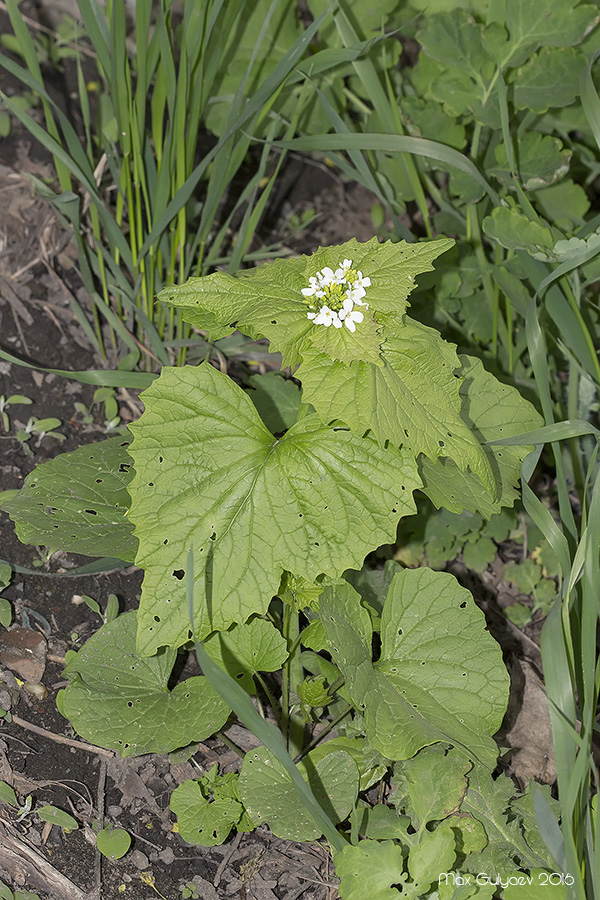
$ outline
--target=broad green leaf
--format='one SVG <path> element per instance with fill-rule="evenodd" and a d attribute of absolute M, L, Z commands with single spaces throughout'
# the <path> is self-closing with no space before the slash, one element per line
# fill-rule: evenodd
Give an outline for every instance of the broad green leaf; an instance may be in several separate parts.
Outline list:
<path fill-rule="evenodd" d="M 449 12 L 427 17 L 425 28 L 416 34 L 425 54 L 443 65 L 443 71 L 430 84 L 430 94 L 434 99 L 444 104 L 447 113 L 455 116 L 472 113 L 481 123 L 496 127 L 500 124 L 493 78 L 496 66 L 488 48 L 488 42 L 484 41 L 484 27 L 463 9 L 455 9 Z M 493 36 L 497 40 L 495 30 Z"/>
<path fill-rule="evenodd" d="M 551 136 L 544 136 L 537 132 L 532 131 L 526 133 L 519 144 L 518 163 L 518 176 L 523 187 L 527 190 L 536 190 L 552 184 L 567 174 L 572 153 L 564 149 L 561 141 Z M 495 148 L 496 165 L 487 170 L 508 187 L 514 186 L 514 181 L 509 167 L 506 146 L 502 143 Z"/>
<path fill-rule="evenodd" d="M 463 150 L 467 142 L 465 127 L 461 122 L 450 120 L 445 114 L 440 104 L 432 100 L 426 101 L 415 96 L 409 96 L 402 99 L 401 104 L 402 110 L 407 119 L 418 131 L 421 136 L 434 140 L 439 140 L 442 135 L 444 143 L 459 150 Z M 383 129 L 370 129 L 377 132 Z"/>
<path fill-rule="evenodd" d="M 0 562 L 0 590 L 1 590 L 8 586 L 12 578 L 12 568 L 10 564 L 5 562 Z M 4 508 L 1 504 L 0 508 Z"/>
<path fill-rule="evenodd" d="M 537 258 L 545 258 L 554 245 L 552 234 L 549 229 L 529 219 L 522 213 L 515 209 L 510 209 L 506 207 L 497 207 L 492 213 L 483 220 L 483 229 L 487 236 L 509 250 L 524 249 Z"/>
<path fill-rule="evenodd" d="M 542 567 L 536 563 L 531 559 L 526 559 L 523 563 L 512 562 L 507 564 L 504 568 L 504 575 L 505 579 L 511 581 L 517 586 L 518 590 L 525 594 L 531 594 L 542 579 Z"/>
<path fill-rule="evenodd" d="M 258 411 L 265 426 L 274 434 L 283 432 L 291 427 L 296 420 L 300 406 L 302 395 L 301 390 L 295 382 L 276 373 L 271 372 L 264 375 L 252 375 L 248 381 L 252 389 L 248 392 L 251 399 Z"/>
<path fill-rule="evenodd" d="M 199 781 L 187 780 L 177 787 L 171 796 L 170 805 L 172 812 L 176 815 L 181 838 L 188 843 L 208 847 L 222 844 L 227 838 L 232 829 L 239 821 L 244 811 L 241 801 L 231 796 L 210 797 L 210 792 L 204 783 L 206 778 Z"/>
<path fill-rule="evenodd" d="M 418 842 L 411 848 L 408 858 L 408 870 L 414 881 L 424 887 L 433 883 L 437 884 L 440 873 L 451 871 L 456 858 L 455 839 L 452 829 L 446 826 L 442 826 L 431 832 L 423 831 Z"/>
<path fill-rule="evenodd" d="M 567 900 L 567 890 L 566 885 L 557 880 L 562 876 L 550 870 L 536 868 L 526 873 L 522 871 L 514 871 L 508 874 L 504 881 L 508 882 L 503 889 L 504 900 Z"/>
<path fill-rule="evenodd" d="M 19 805 L 14 789 L 4 781 L 0 781 L 0 800 L 13 806 L 18 807 Z"/>
<path fill-rule="evenodd" d="M 255 692 L 252 676 L 259 672 L 272 672 L 280 669 L 288 656 L 287 643 L 280 633 L 271 622 L 260 618 L 254 618 L 248 622 L 234 625 L 227 631 L 217 632 L 204 642 L 206 653 L 233 677 L 237 679 L 250 694 Z"/>
<path fill-rule="evenodd" d="M 363 244 L 353 239 L 340 246 L 321 248 L 310 256 L 271 262 L 252 270 L 244 270 L 234 276 L 219 272 L 200 278 L 192 278 L 183 285 L 166 287 L 157 298 L 181 309 L 184 319 L 201 328 L 198 311 L 202 317 L 207 311 L 223 325 L 237 324 L 237 328 L 253 337 L 269 338 L 271 352 L 282 352 L 283 367 L 298 365 L 306 351 L 318 348 L 330 359 L 338 359 L 348 365 L 354 360 L 365 360 L 379 366 L 380 331 L 378 323 L 388 316 L 401 317 L 406 309 L 408 296 L 416 286 L 415 279 L 419 273 L 431 270 L 433 260 L 454 243 L 447 239 L 423 243 L 389 242 L 381 244 L 375 238 Z M 367 295 L 369 310 L 353 334 L 346 328 L 338 329 L 315 325 L 307 318 L 308 300 L 300 292 L 309 286 L 309 279 L 328 265 L 335 271 L 346 258 L 352 261 L 353 268 L 372 280 Z"/>
<path fill-rule="evenodd" d="M 102 855 L 110 859 L 119 859 L 125 855 L 129 849 L 131 844 L 131 837 L 125 829 L 108 827 L 101 830 L 98 834 L 96 840 L 96 844 L 98 849 Z"/>
<path fill-rule="evenodd" d="M 583 224 L 584 218 L 590 207 L 590 202 L 585 191 L 581 185 L 575 183 L 570 179 L 565 179 L 559 183 L 551 185 L 536 193 L 536 201 L 546 219 L 556 227 L 567 232 L 572 231 Z"/>
<path fill-rule="evenodd" d="M 519 493 L 515 486 L 518 482 L 522 461 L 533 448 L 529 446 L 496 447 L 487 445 L 485 449 L 494 472 L 497 500 L 493 501 L 476 478 L 469 473 L 463 473 L 449 460 L 439 460 L 434 464 L 424 457 L 420 462 L 420 469 L 423 479 L 423 490 L 435 505 L 457 513 L 464 509 L 480 513 L 487 519 L 503 506 L 512 506 Z M 481 441 L 491 441 L 526 432 L 541 426 L 544 421 L 531 404 L 520 396 L 517 390 L 500 382 L 484 369 L 480 361 L 472 357 L 462 356 L 462 373 L 463 379 L 460 389 L 465 419 Z"/>
<path fill-rule="evenodd" d="M 516 108 L 530 111 L 541 114 L 552 108 L 567 106 L 578 99 L 580 91 L 580 79 L 587 62 L 586 57 L 580 52 L 571 47 L 544 47 L 523 66 L 514 73 L 513 101 Z"/>
<path fill-rule="evenodd" d="M 452 748 L 447 752 L 439 744 L 422 748 L 413 758 L 396 764 L 394 768 L 394 792 L 391 799 L 397 808 L 402 808 L 411 819 L 414 829 L 418 830 L 427 823 L 445 819 L 459 808 L 468 786 L 466 776 L 472 765 L 459 750 Z"/>
<path fill-rule="evenodd" d="M 552 0 L 506 0 L 505 20 L 510 32 L 510 49 L 508 57 L 512 66 L 518 65 L 530 56 L 531 52 L 541 45 L 547 46 L 564 47 L 578 44 L 589 31 L 600 19 L 597 6 L 591 5 L 578 5 L 577 0 L 567 0 L 563 3 L 558 4 Z"/>
<path fill-rule="evenodd" d="M 478 873 L 483 872 L 493 877 L 496 873 L 503 875 L 514 872 L 516 860 L 527 869 L 545 865 L 547 861 L 530 848 L 525 839 L 518 819 L 510 815 L 511 802 L 518 792 L 511 779 L 503 775 L 494 780 L 489 770 L 476 764 L 474 768 L 469 774 L 469 788 L 461 807 L 461 813 L 471 815 L 483 824 L 488 838 L 488 845 L 476 856 L 466 858 L 464 865 L 466 871 Z"/>
<path fill-rule="evenodd" d="M 473 571 L 480 573 L 484 572 L 496 557 L 497 549 L 493 541 L 487 537 L 481 537 L 476 540 L 467 542 L 463 550 L 463 560 L 466 566 Z"/>
<path fill-rule="evenodd" d="M 449 742 L 494 766 L 497 754 L 496 745 L 489 736 L 498 729 L 506 707 L 508 677 L 501 660 L 500 650 L 486 631 L 482 613 L 475 607 L 470 594 L 449 575 L 422 569 L 404 571 L 395 576 L 388 593 L 381 620 L 382 655 L 374 666 L 371 661 L 372 628 L 368 614 L 360 605 L 358 596 L 348 584 L 327 587 L 319 602 L 333 660 L 345 675 L 347 691 L 363 716 L 368 740 L 379 752 L 391 759 L 408 759 L 423 747 L 439 742 Z"/>
<path fill-rule="evenodd" d="M 288 604 L 292 609 L 296 613 L 307 608 L 314 610 L 318 610 L 318 599 L 324 588 L 321 584 L 317 584 L 310 582 L 299 576 L 295 576 L 288 572 L 284 572 L 281 583 L 278 590 L 278 595 L 283 602 Z"/>
<path fill-rule="evenodd" d="M 135 649 L 137 614 L 131 611 L 103 626 L 67 664 L 63 674 L 71 681 L 62 694 L 62 708 L 75 729 L 86 739 L 101 746 L 118 750 L 123 757 L 152 753 L 164 753 L 206 738 L 219 730 L 228 718 L 230 710 L 204 676 L 191 677 L 169 691 L 168 684 L 177 653 L 174 648 L 164 648 L 155 656 L 146 659 L 138 656 Z"/>
<path fill-rule="evenodd" d="M 141 547 L 135 562 L 145 570 L 139 619 L 138 652 L 149 655 L 162 645 L 176 647 L 188 640 L 189 622 L 183 582 L 188 549 L 194 545 L 196 638 L 247 620 L 253 613 L 263 614 L 279 588 L 283 571 L 289 570 L 313 583 L 321 572 L 337 579 L 346 568 L 360 568 L 367 553 L 395 537 L 398 519 L 415 511 L 411 493 L 419 484 L 414 460 L 408 451 L 379 447 L 375 440 L 323 425 L 316 414 L 305 417 L 278 440 L 265 428 L 247 394 L 206 362 L 199 367 L 163 368 L 160 376 L 144 394 L 146 412 L 132 427 L 134 438 L 130 451 L 137 471 L 129 489 L 132 499 L 131 515 Z"/>
<path fill-rule="evenodd" d="M 483 449 L 461 416 L 460 378 L 453 373 L 461 366 L 454 346 L 442 340 L 438 332 L 406 317 L 404 324 L 384 330 L 385 342 L 382 353 L 382 366 L 357 361 L 349 366 L 332 362 L 326 355 L 315 352 L 306 353 L 304 361 L 296 374 L 302 380 L 304 400 L 312 404 L 324 421 L 340 420 L 358 435 L 370 430 L 381 444 L 388 440 L 395 445 L 404 444 L 415 454 L 423 453 L 431 459 L 450 457 L 463 472 L 469 467 L 477 475 L 488 492 L 494 497 L 496 489 L 491 468 Z"/>
<path fill-rule="evenodd" d="M 359 833 L 368 838 L 383 840 L 397 840 L 407 842 L 407 829 L 410 825 L 410 819 L 406 816 L 401 816 L 391 807 L 380 803 L 372 807 L 366 807 L 362 813 L 362 818 L 359 825 Z"/>
<path fill-rule="evenodd" d="M 286 840 L 301 841 L 311 841 L 320 837 L 321 831 L 307 811 L 297 805 L 295 790 L 289 776 L 274 755 L 266 747 L 260 747 L 245 754 L 239 781 L 242 800 L 252 819 L 258 824 L 266 823 L 275 835 Z M 358 792 L 359 778 L 357 765 L 351 756 L 343 750 L 333 750 L 313 763 L 310 753 L 298 766 L 318 801 L 333 821 L 339 822 L 345 819 L 354 805 Z"/>
<path fill-rule="evenodd" d="M 42 821 L 49 822 L 63 829 L 75 830 L 79 828 L 77 820 L 73 816 L 54 806 L 46 805 L 35 809 L 38 816 Z"/>
<path fill-rule="evenodd" d="M 0 596 L 0 624 L 6 628 L 10 627 L 12 620 L 13 616 L 13 612 L 11 604 L 6 598 Z"/>
<path fill-rule="evenodd" d="M 397 884 L 405 881 L 404 856 L 402 848 L 392 841 L 361 840 L 357 845 L 348 845 L 342 850 L 334 854 L 334 862 L 336 874 L 341 880 L 339 891 L 343 900 L 365 900 L 366 891 L 370 900 L 397 900 L 398 896 Z"/>
<path fill-rule="evenodd" d="M 130 503 L 127 487 L 132 477 L 131 460 L 127 453 L 128 439 L 116 437 L 100 443 L 81 447 L 75 451 L 61 455 L 35 468 L 17 495 L 3 504 L 3 508 L 15 523 L 18 537 L 24 544 L 33 544 L 94 557 L 108 556 L 133 561 L 137 548 L 137 540 L 133 534 L 133 527 L 126 517 Z"/>
<path fill-rule="evenodd" d="M 483 26 L 479 24 L 463 8 L 427 17 L 424 28 L 417 33 L 417 39 L 427 55 L 451 69 L 456 68 L 468 72 L 476 79 L 481 81 L 482 71 L 490 61 L 482 39 Z"/>

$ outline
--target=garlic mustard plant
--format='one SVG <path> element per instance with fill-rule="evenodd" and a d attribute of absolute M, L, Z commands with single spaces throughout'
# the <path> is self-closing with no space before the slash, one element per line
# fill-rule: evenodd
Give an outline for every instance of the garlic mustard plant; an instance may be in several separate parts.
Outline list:
<path fill-rule="evenodd" d="M 360 271 L 352 268 L 352 260 L 345 259 L 334 272 L 328 265 L 309 278 L 309 287 L 303 288 L 301 292 L 305 298 L 317 298 L 313 300 L 307 300 L 309 311 L 306 316 L 316 325 L 332 326 L 339 329 L 345 325 L 349 331 L 355 332 L 356 325 L 364 321 L 364 313 L 354 307 L 363 307 L 368 311 L 369 305 L 363 300 L 366 295 L 366 288 L 371 286 L 371 279 Z M 324 300 L 320 307 L 316 300 Z"/>

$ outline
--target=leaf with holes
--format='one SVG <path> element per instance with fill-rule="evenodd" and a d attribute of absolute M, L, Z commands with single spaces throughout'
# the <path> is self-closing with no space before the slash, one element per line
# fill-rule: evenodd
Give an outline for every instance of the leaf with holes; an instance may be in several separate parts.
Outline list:
<path fill-rule="evenodd" d="M 284 367 L 298 365 L 306 351 L 317 348 L 330 360 L 337 359 L 348 365 L 355 360 L 368 361 L 375 366 L 380 365 L 380 324 L 390 317 L 400 318 L 406 310 L 408 296 L 416 286 L 415 276 L 432 269 L 432 261 L 454 243 L 450 238 L 421 243 L 391 242 L 381 244 L 375 238 L 363 244 L 353 239 L 339 246 L 321 248 L 310 256 L 275 261 L 250 270 L 244 270 L 234 276 L 221 272 L 189 280 L 181 286 L 169 286 L 159 293 L 158 299 L 181 309 L 184 319 L 199 328 L 203 327 L 207 312 L 223 326 L 235 323 L 239 329 L 254 338 L 268 337 L 271 352 L 282 352 Z M 335 271 L 345 259 L 350 259 L 354 269 L 372 280 L 365 299 L 370 308 L 354 333 L 347 329 L 315 325 L 307 316 L 308 306 L 302 290 L 309 287 L 309 279 L 328 266 Z"/>
<path fill-rule="evenodd" d="M 190 625 L 183 581 L 188 550 L 194 546 L 195 637 L 201 640 L 214 630 L 223 631 L 255 614 L 264 614 L 287 569 L 313 583 L 321 572 L 337 579 L 346 568 L 360 568 L 367 553 L 395 537 L 398 519 L 415 511 L 412 493 L 419 483 L 414 460 L 409 451 L 379 447 L 373 438 L 361 438 L 347 431 L 324 426 L 316 414 L 303 418 L 278 440 L 264 426 L 248 396 L 228 378 L 206 363 L 198 367 L 166 368 L 144 394 L 145 414 L 130 427 L 135 437 L 130 449 L 136 472 L 129 489 L 132 498 L 131 515 L 141 547 L 135 562 L 145 570 L 138 624 L 138 651 L 147 656 L 163 645 L 176 647 L 188 641 Z"/>
<path fill-rule="evenodd" d="M 364 900 L 367 891 L 370 900 L 397 900 L 400 893 L 398 889 L 406 880 L 403 848 L 392 841 L 361 840 L 355 845 L 349 844 L 334 855 L 335 874 L 341 879 L 340 896 L 345 900 Z"/>
<path fill-rule="evenodd" d="M 62 694 L 62 710 L 79 734 L 96 745 L 118 750 L 123 757 L 135 756 L 147 753 L 166 753 L 195 741 L 201 741 L 218 731 L 228 718 L 230 710 L 204 676 L 191 677 L 169 691 L 168 684 L 177 654 L 176 649 L 164 648 L 151 658 L 140 658 L 135 649 L 137 614 L 131 611 L 103 626 L 67 664 L 63 674 L 71 681 Z"/>
<path fill-rule="evenodd" d="M 402 571 L 395 576 L 389 588 L 381 619 L 381 655 L 376 665 L 372 663 L 372 627 L 368 612 L 361 607 L 359 595 L 348 585 L 340 584 L 326 588 L 320 600 L 320 608 L 333 660 L 345 676 L 345 687 L 363 716 L 368 739 L 379 752 L 391 759 L 408 759 L 423 747 L 439 742 L 449 742 L 464 750 L 470 758 L 477 758 L 494 767 L 498 749 L 490 736 L 498 729 L 506 709 L 508 680 L 499 648 L 486 630 L 483 615 L 476 607 L 469 592 L 459 586 L 453 576 L 424 569 Z"/>
<path fill-rule="evenodd" d="M 70 453 L 63 454 L 39 466 L 29 475 L 18 494 L 1 505 L 15 523 L 18 537 L 24 543 L 44 546 L 53 551 L 58 549 L 93 557 L 109 556 L 133 562 L 137 549 L 137 540 L 133 534 L 133 526 L 126 517 L 130 503 L 127 487 L 132 477 L 131 460 L 127 453 L 128 439 L 116 437 L 100 443 L 82 447 Z"/>
<path fill-rule="evenodd" d="M 322 834 L 307 811 L 298 805 L 296 789 L 286 771 L 271 751 L 264 747 L 260 747 L 245 754 L 239 781 L 239 787 L 244 804 L 254 822 L 258 824 L 267 823 L 271 831 L 280 838 L 296 841 L 309 841 L 318 839 Z M 309 783 L 318 802 L 335 823 L 343 821 L 353 808 L 358 794 L 359 776 L 357 764 L 348 752 L 332 748 L 331 752 L 320 754 L 317 761 L 310 752 L 298 766 L 305 780 Z"/>
<path fill-rule="evenodd" d="M 450 457 L 463 472 L 470 467 L 478 476 L 486 490 L 494 496 L 496 488 L 490 464 L 481 445 L 461 416 L 460 378 L 454 374 L 461 366 L 454 346 L 444 341 L 437 331 L 405 317 L 404 324 L 385 330 L 381 367 L 364 362 L 356 362 L 349 366 L 332 362 L 324 353 L 308 352 L 296 375 L 303 381 L 303 400 L 312 403 L 324 422 L 339 420 L 357 434 L 363 434 L 369 429 L 381 444 L 388 440 L 396 445 L 405 444 L 415 455 L 422 453 L 431 459 Z"/>
<path fill-rule="evenodd" d="M 288 656 L 287 643 L 280 633 L 271 622 L 260 618 L 254 618 L 248 622 L 232 626 L 228 631 L 218 632 L 205 641 L 204 647 L 209 655 L 250 693 L 256 693 L 252 676 L 259 672 L 271 672 L 279 670 Z"/>
<path fill-rule="evenodd" d="M 484 446 L 496 484 L 496 500 L 486 492 L 478 479 L 468 472 L 462 472 L 451 460 L 445 459 L 434 462 L 422 457 L 419 464 L 423 480 L 423 490 L 438 508 L 443 507 L 456 514 L 464 510 L 481 513 L 487 519 L 505 506 L 512 506 L 519 493 L 517 488 L 522 462 L 532 449 L 533 445 L 500 446 L 490 445 L 485 442 L 507 438 L 540 428 L 544 421 L 532 405 L 521 396 L 516 389 L 502 383 L 484 369 L 480 361 L 472 357 L 460 356 L 462 365 L 460 392 L 464 419 Z"/>

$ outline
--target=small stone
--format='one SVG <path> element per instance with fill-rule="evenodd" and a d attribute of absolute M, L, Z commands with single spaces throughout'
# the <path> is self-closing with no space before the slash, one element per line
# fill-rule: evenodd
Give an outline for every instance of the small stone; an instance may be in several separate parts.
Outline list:
<path fill-rule="evenodd" d="M 107 810 L 108 815 L 112 818 L 118 818 L 123 812 L 123 808 L 119 805 L 110 805 Z"/>
<path fill-rule="evenodd" d="M 176 857 L 172 848 L 166 848 L 157 855 L 159 859 L 166 864 L 170 864 L 173 863 Z"/>
<path fill-rule="evenodd" d="M 137 868 L 141 870 L 148 868 L 149 864 L 149 860 L 145 853 L 139 850 L 134 850 L 129 858 L 131 863 Z"/>

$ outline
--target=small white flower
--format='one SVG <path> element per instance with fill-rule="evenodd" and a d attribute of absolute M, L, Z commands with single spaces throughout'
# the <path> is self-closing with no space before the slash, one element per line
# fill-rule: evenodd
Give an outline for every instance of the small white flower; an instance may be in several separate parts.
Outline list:
<path fill-rule="evenodd" d="M 348 311 L 344 318 L 344 323 L 350 332 L 354 332 L 356 328 L 355 323 L 360 323 L 363 321 L 364 317 L 363 313 L 357 310 L 351 310 L 353 311 Z"/>
<path fill-rule="evenodd" d="M 314 287 L 311 287 L 307 288 L 303 288 L 300 292 L 305 296 L 310 296 L 315 295 L 316 291 Z"/>
<path fill-rule="evenodd" d="M 338 317 L 338 313 L 332 310 L 328 306 L 323 306 L 314 320 L 314 324 L 320 325 L 321 324 L 328 328 L 332 324 L 337 328 L 341 327 L 342 323 Z"/>
<path fill-rule="evenodd" d="M 353 287 L 348 289 L 346 292 L 346 298 L 352 302 L 357 305 L 364 305 L 362 299 L 362 298 L 366 296 L 366 292 L 363 287 L 355 283 Z"/>
<path fill-rule="evenodd" d="M 360 287 L 365 288 L 371 286 L 371 280 L 369 276 L 363 276 L 362 272 L 358 270 L 356 278 L 353 284 L 353 288 Z"/>
<path fill-rule="evenodd" d="M 321 271 L 319 274 L 319 281 L 321 286 L 326 286 L 330 284 L 334 281 L 335 276 L 333 271 L 330 267 L 326 266 Z"/>

